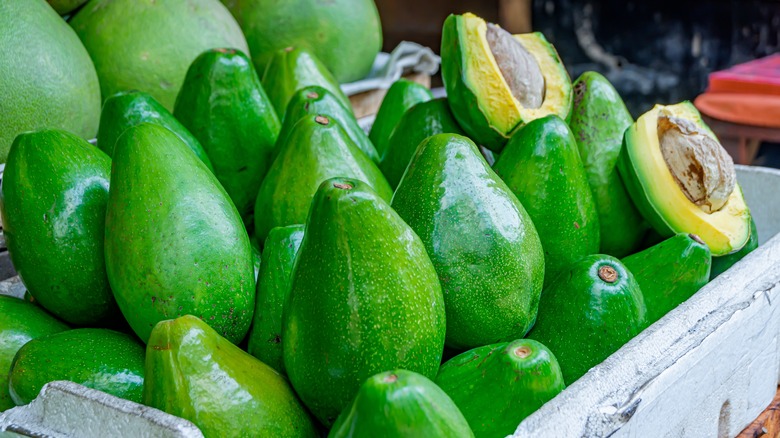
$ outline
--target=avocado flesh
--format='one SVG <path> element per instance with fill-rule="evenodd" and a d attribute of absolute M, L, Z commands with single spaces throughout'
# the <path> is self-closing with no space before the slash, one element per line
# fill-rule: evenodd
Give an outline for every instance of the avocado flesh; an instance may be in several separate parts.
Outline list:
<path fill-rule="evenodd" d="M 699 113 L 689 101 L 678 104 L 667 106 L 658 105 L 643 115 L 626 131 L 624 148 L 618 161 L 618 169 L 635 204 L 643 216 L 662 237 L 670 237 L 677 233 L 690 233 L 698 235 L 710 248 L 714 257 L 724 255 L 740 250 L 749 239 L 750 213 L 737 182 L 720 209 L 709 213 L 690 199 L 677 181 L 681 176 L 695 182 L 696 178 L 676 170 L 677 180 L 666 162 L 658 135 L 659 117 L 684 119 L 695 124 L 698 133 L 715 140 L 715 136 L 703 122 Z M 709 177 L 714 183 L 700 179 L 704 191 L 713 186 L 720 190 L 721 179 L 728 180 L 727 176 Z M 703 166 L 701 161 L 694 162 L 690 160 L 689 164 L 700 170 Z M 718 163 L 724 163 L 725 158 L 711 159 Z"/>

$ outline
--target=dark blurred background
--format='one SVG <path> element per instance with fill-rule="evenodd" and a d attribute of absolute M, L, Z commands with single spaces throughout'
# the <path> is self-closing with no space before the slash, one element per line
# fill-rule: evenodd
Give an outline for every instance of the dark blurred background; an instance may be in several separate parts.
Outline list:
<path fill-rule="evenodd" d="M 656 103 L 671 103 L 694 98 L 707 87 L 707 73 L 780 51 L 780 1 L 758 0 L 726 0 L 704 1 L 676 0 L 635 1 L 533 0 L 453 1 L 439 0 L 377 0 L 385 35 L 384 50 L 389 51 L 404 39 L 418 42 L 439 51 L 442 23 L 449 13 L 473 12 L 489 21 L 497 22 L 513 33 L 540 31 L 555 45 L 573 80 L 583 71 L 596 70 L 607 76 L 621 94 L 635 117 L 648 110 Z M 433 86 L 441 85 L 440 79 L 434 78 Z"/>

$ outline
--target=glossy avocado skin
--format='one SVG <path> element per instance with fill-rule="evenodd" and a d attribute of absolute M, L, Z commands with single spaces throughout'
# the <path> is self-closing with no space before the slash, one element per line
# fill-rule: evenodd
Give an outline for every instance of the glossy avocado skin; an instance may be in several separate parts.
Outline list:
<path fill-rule="evenodd" d="M 346 133 L 336 121 L 325 116 L 307 115 L 298 120 L 286 138 L 285 144 L 281 145 L 278 154 L 260 188 L 255 205 L 255 232 L 258 239 L 264 239 L 273 227 L 304 223 L 313 197 L 319 185 L 326 179 L 340 176 L 358 179 L 367 183 L 388 202 L 392 196 L 392 191 L 384 177 L 374 163 L 354 144 Z"/>
<path fill-rule="evenodd" d="M 646 327 L 651 325 L 694 294 L 709 281 L 712 258 L 708 247 L 688 234 L 680 233 L 640 252 L 622 259 L 623 264 L 633 275 L 641 289 L 647 309 Z"/>
<path fill-rule="evenodd" d="M 465 135 L 453 117 L 445 98 L 440 98 L 417 104 L 404 113 L 393 132 L 388 142 L 387 149 L 380 163 L 380 169 L 392 187 L 396 188 L 400 181 L 419 144 L 428 137 L 436 134 L 449 133 Z"/>
<path fill-rule="evenodd" d="M 139 91 L 128 91 L 118 93 L 105 99 L 101 113 L 99 128 L 97 136 L 97 144 L 109 157 L 113 157 L 115 146 L 118 139 L 128 128 L 143 123 L 155 123 L 172 131 L 185 143 L 206 166 L 213 173 L 213 166 L 208 156 L 199 141 L 164 107 L 149 94 Z"/>
<path fill-rule="evenodd" d="M 389 438 L 414 437 L 448 437 L 457 438 L 474 436 L 467 421 L 447 394 L 428 378 L 417 373 L 400 369 L 378 374 L 367 379 L 362 385 L 352 404 L 342 412 L 328 435 L 329 438 L 371 438 L 380 436 Z"/>
<path fill-rule="evenodd" d="M 443 297 L 437 276 L 421 241 L 384 199 L 366 184 L 355 179 L 333 178 L 322 183 L 314 197 L 294 269 L 291 292 L 283 313 L 282 340 L 285 371 L 298 394 L 313 414 L 326 426 L 330 426 L 343 409 L 352 401 L 364 380 L 379 372 L 399 368 L 419 373 L 430 378 L 435 376 L 441 360 L 446 326 Z"/>
<path fill-rule="evenodd" d="M 600 232 L 597 212 L 575 141 L 567 125 L 557 116 L 553 115 L 534 120 L 525 126 L 510 139 L 493 168 L 515 194 L 527 211 L 535 225 L 544 249 L 545 267 L 545 286 L 549 284 L 558 272 L 584 256 L 598 252 L 600 243 Z"/>
<path fill-rule="evenodd" d="M 755 222 L 751 215 L 750 232 L 750 238 L 744 247 L 735 253 L 719 257 L 713 257 L 710 277 L 710 281 L 724 272 L 759 246 L 758 234 Z"/>
<path fill-rule="evenodd" d="M 16 353 L 22 346 L 34 339 L 63 331 L 68 330 L 66 325 L 50 315 L 36 305 L 23 300 L 8 296 L 0 295 L 0 371 L 0 412 L 7 410 L 16 406 L 9 394 L 9 377 L 8 372 L 11 368 L 11 364 Z"/>
<path fill-rule="evenodd" d="M 213 165 L 215 174 L 246 223 L 252 225 L 252 213 L 256 196 L 263 178 L 271 164 L 272 151 L 280 130 L 280 121 L 263 88 L 250 60 L 242 52 L 231 49 L 212 49 L 201 54 L 193 63 L 188 70 L 174 108 L 174 115 L 199 141 Z"/>
<path fill-rule="evenodd" d="M 407 110 L 419 103 L 431 100 L 433 96 L 430 90 L 425 86 L 415 82 L 403 78 L 398 80 L 391 85 L 381 103 L 370 131 L 369 138 L 374 145 L 379 156 L 383 156 L 388 147 L 388 143 L 393 131 Z"/>
<path fill-rule="evenodd" d="M 145 367 L 147 379 L 143 392 L 143 403 L 193 422 L 208 437 L 272 436 L 277 437 L 316 437 L 314 424 L 296 397 L 287 381 L 272 369 L 223 338 L 203 321 L 191 314 L 172 320 L 161 321 L 154 329 L 147 346 Z"/>
<path fill-rule="evenodd" d="M 31 295 L 45 308 L 61 319 L 76 325 L 103 324 L 118 316 L 119 312 L 108 281 L 103 251 L 105 216 L 109 187 L 111 160 L 101 151 L 75 135 L 59 130 L 43 130 L 19 135 L 12 146 L 5 169 L 0 190 L 0 205 L 6 242 L 13 264 Z"/>
<path fill-rule="evenodd" d="M 438 134 L 423 140 L 393 196 L 392 206 L 423 242 L 439 277 L 445 299 L 447 318 L 447 347 L 465 349 L 522 337 L 531 327 L 535 318 L 545 272 L 542 246 L 531 219 L 516 197 L 487 164 L 472 141 L 458 134 Z"/>
<path fill-rule="evenodd" d="M 594 366 L 600 363 L 641 331 L 646 325 L 647 312 L 639 284 L 618 259 L 607 255 L 595 254 L 584 257 L 559 274 L 542 293 L 536 324 L 526 337 L 542 343 L 554 352 L 561 368 L 566 385 L 570 385 Z M 614 281 L 610 283 L 598 276 L 602 268 L 608 274 L 614 272 Z"/>
<path fill-rule="evenodd" d="M 46 383 L 59 380 L 67 380 L 141 404 L 144 381 L 144 347 L 134 336 L 106 329 L 81 328 L 65 331 L 31 340 L 18 351 L 13 361 L 10 374 L 10 395 L 17 405 L 27 404 L 35 398 Z"/>
<path fill-rule="evenodd" d="M 317 85 L 302 88 L 295 92 L 287 105 L 281 137 L 281 143 L 284 143 L 289 132 L 298 120 L 307 115 L 324 115 L 336 121 L 360 150 L 364 152 L 372 161 L 379 162 L 379 157 L 375 148 L 371 141 L 359 125 L 350 107 L 345 107 L 343 103 L 327 89 Z"/>
<path fill-rule="evenodd" d="M 598 73 L 589 71 L 582 74 L 574 83 L 574 102 L 569 125 L 576 141 L 587 176 L 599 218 L 601 243 L 600 252 L 618 257 L 623 257 L 637 250 L 641 242 L 647 228 L 641 215 L 632 202 L 616 168 L 617 161 L 623 144 L 623 133 L 634 122 L 620 96 L 608 80 Z"/>
<path fill-rule="evenodd" d="M 349 100 L 341 90 L 338 83 L 320 60 L 311 52 L 302 48 L 289 47 L 275 51 L 268 62 L 262 77 L 262 83 L 277 113 L 281 115 L 285 114 L 287 106 L 291 98 L 296 91 L 307 86 L 316 85 L 323 87 L 333 94 L 346 108 L 352 108 Z"/>
<path fill-rule="evenodd" d="M 232 342 L 240 342 L 249 329 L 254 307 L 255 280 L 252 251 L 248 236 L 236 208 L 216 178 L 187 148 L 175 134 L 158 125 L 146 123 L 128 129 L 117 142 L 111 178 L 114 183 L 110 190 L 106 218 L 105 254 L 108 276 L 122 313 L 138 336 L 145 342 L 157 322 L 181 315 L 194 314 L 201 317 Z"/>
<path fill-rule="evenodd" d="M 283 308 L 291 290 L 291 277 L 296 255 L 304 235 L 304 226 L 299 224 L 275 228 L 270 231 L 265 241 L 259 275 L 257 283 L 256 304 L 252 327 L 250 331 L 247 351 L 278 372 L 283 373 L 283 363 L 281 337 Z"/>
<path fill-rule="evenodd" d="M 520 422 L 564 389 L 564 382 L 560 367 L 554 354 L 541 343 L 527 339 L 482 346 L 463 353 L 442 364 L 435 381 L 452 399 L 466 417 L 476 437 L 504 437 L 512 434 Z"/>

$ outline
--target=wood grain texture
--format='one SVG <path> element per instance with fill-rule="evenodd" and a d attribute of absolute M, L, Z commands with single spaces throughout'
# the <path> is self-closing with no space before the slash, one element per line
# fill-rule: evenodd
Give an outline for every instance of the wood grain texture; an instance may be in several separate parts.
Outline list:
<path fill-rule="evenodd" d="M 776 438 L 780 437 L 780 390 L 779 388 L 770 404 L 761 414 L 761 415 L 740 433 L 736 438 Z"/>

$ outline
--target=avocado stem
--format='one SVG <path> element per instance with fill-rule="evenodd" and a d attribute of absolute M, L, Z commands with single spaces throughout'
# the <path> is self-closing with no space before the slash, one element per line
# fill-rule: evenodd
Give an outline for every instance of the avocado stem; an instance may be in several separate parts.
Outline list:
<path fill-rule="evenodd" d="M 346 183 L 335 183 L 332 185 L 336 188 L 344 190 L 349 190 L 353 188 L 354 187 L 350 184 Z"/>
<path fill-rule="evenodd" d="M 329 118 L 325 116 L 321 115 L 317 115 L 315 118 L 315 122 L 316 122 L 322 125 L 328 125 L 329 123 Z"/>
<path fill-rule="evenodd" d="M 526 346 L 520 346 L 514 350 L 514 354 L 518 357 L 522 359 L 527 358 L 532 353 L 531 349 Z"/>
<path fill-rule="evenodd" d="M 606 265 L 604 265 L 599 268 L 598 273 L 599 278 L 604 281 L 611 284 L 617 281 L 618 275 L 617 271 L 613 267 Z"/>

